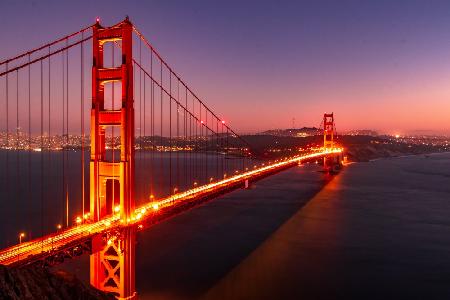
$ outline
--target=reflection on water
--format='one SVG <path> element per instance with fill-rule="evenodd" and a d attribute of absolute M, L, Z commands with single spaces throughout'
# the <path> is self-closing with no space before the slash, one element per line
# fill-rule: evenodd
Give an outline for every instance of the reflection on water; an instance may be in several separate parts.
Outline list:
<path fill-rule="evenodd" d="M 352 165 L 327 185 L 291 218 L 201 297 L 203 299 L 448 299 L 450 295 L 450 256 L 448 252 L 450 245 L 449 225 L 450 205 L 450 154 L 441 154 L 429 157 L 412 157 Z"/>

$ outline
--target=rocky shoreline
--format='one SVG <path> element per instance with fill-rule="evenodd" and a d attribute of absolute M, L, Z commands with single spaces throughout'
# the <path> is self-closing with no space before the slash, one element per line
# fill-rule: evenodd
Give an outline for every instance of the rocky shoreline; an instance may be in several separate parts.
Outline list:
<path fill-rule="evenodd" d="M 73 300 L 77 299 L 90 300 L 99 299 L 103 300 L 116 299 L 113 295 L 105 293 L 83 283 L 75 276 L 69 273 L 62 271 L 54 271 L 38 266 L 32 266 L 21 268 L 11 268 L 6 266 L 0 265 L 0 299 L 11 300 L 27 299 L 32 300 L 36 299 Z"/>

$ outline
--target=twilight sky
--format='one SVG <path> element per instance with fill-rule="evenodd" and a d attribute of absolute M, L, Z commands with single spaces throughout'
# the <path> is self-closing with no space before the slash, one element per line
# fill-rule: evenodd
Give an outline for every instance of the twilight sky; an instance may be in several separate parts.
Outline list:
<path fill-rule="evenodd" d="M 318 126 L 324 111 L 335 111 L 338 130 L 357 129 L 373 129 L 390 133 L 423 132 L 450 132 L 450 1 L 196 1 L 49 1 L 24 1 L 0 0 L 0 18 L 1 36 L 0 59 L 12 56 L 90 24 L 99 16 L 103 25 L 113 25 L 128 15 L 176 71 L 211 108 L 225 118 L 239 132 L 254 132 L 267 129 L 291 127 L 295 117 L 297 126 Z"/>

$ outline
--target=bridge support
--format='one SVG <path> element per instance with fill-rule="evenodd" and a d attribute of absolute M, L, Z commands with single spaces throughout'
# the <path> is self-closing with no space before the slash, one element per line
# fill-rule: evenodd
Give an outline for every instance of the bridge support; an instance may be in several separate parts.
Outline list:
<path fill-rule="evenodd" d="M 120 214 L 120 218 L 125 222 L 130 218 L 134 210 L 134 115 L 133 92 L 132 47 L 132 25 L 128 19 L 115 26 L 103 29 L 98 22 L 93 28 L 93 56 L 92 81 L 91 138 L 90 176 L 90 217 L 92 221 L 98 221 L 111 214 Z M 119 299 L 132 299 L 136 297 L 135 286 L 135 231 L 130 227 L 112 237 L 99 237 L 94 239 L 92 243 L 93 253 L 90 258 L 90 281 L 93 286 L 101 290 L 114 293 Z M 106 129 L 111 126 L 120 128 L 120 162 L 108 161 L 106 155 L 106 140 L 105 135 Z M 121 81 L 122 91 L 121 108 L 105 109 L 105 84 Z M 118 67 L 113 66 L 109 68 L 104 68 L 104 44 L 121 42 L 122 58 L 122 64 Z M 114 190 L 119 190 L 119 203 L 115 203 Z"/>

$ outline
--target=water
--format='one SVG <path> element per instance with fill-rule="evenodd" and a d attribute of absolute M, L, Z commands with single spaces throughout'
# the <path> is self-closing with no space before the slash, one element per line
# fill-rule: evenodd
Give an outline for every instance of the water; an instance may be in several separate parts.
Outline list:
<path fill-rule="evenodd" d="M 237 190 L 166 221 L 138 234 L 136 252 L 136 284 L 140 299 L 382 299 L 449 299 L 450 292 L 450 153 L 428 156 L 415 156 L 351 164 L 338 176 L 326 177 L 315 164 L 296 167 L 260 181 L 250 190 Z M 88 281 L 88 257 L 84 256 L 60 267 L 71 271 L 84 280 Z"/>
<path fill-rule="evenodd" d="M 66 225 L 66 199 L 69 204 L 69 226 L 74 225 L 76 216 L 82 216 L 82 158 L 80 150 L 58 151 L 49 152 L 5 151 L 0 150 L 0 249 L 18 243 L 19 232 L 25 232 L 27 239 L 33 238 L 57 231 L 57 224 Z M 144 152 L 136 151 L 135 160 L 135 201 L 138 206 L 149 201 L 151 194 L 158 200 L 174 192 L 175 187 L 179 192 L 191 188 L 195 182 L 199 185 L 222 178 L 224 173 L 229 176 L 244 167 L 249 167 L 252 160 L 217 154 L 192 153 Z M 89 211 L 89 152 L 85 151 L 85 178 L 85 212 Z M 120 158 L 120 154 L 117 150 L 114 157 Z"/>
<path fill-rule="evenodd" d="M 163 295 L 165 299 L 192 298 L 217 299 L 448 299 L 450 295 L 450 226 L 450 154 L 427 157 L 422 156 L 383 160 L 367 163 L 352 164 L 339 175 L 327 181 L 311 167 L 294 168 L 256 184 L 256 188 L 250 191 L 239 191 L 165 224 L 145 233 L 140 239 L 140 247 L 150 250 L 153 243 L 157 255 L 150 257 L 140 250 L 137 282 L 144 300 Z M 179 229 L 183 235 L 182 241 L 177 240 Z"/>

